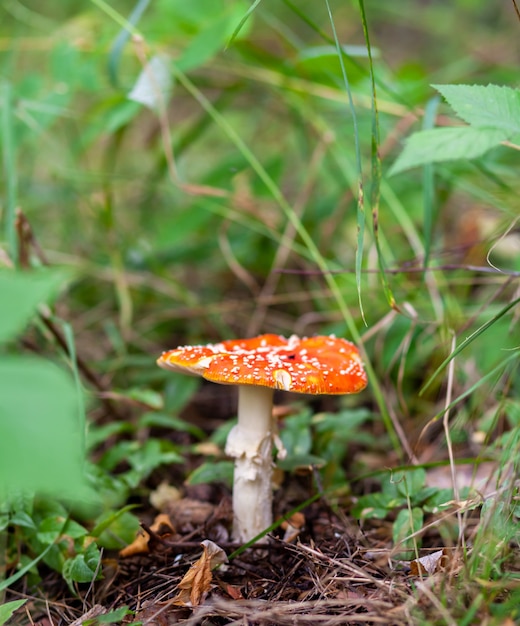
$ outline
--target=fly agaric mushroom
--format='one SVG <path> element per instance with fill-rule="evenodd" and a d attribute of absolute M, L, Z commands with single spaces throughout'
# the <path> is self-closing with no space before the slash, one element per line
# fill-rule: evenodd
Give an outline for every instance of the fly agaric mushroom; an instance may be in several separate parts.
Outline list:
<path fill-rule="evenodd" d="M 233 498 L 233 539 L 245 543 L 261 533 L 272 524 L 272 447 L 276 432 L 272 414 L 274 389 L 307 394 L 350 394 L 359 392 L 367 386 L 367 377 L 357 348 L 347 340 L 330 336 L 300 337 L 292 336 L 288 339 L 274 334 L 266 334 L 255 338 L 225 341 L 215 344 L 182 347 L 163 353 L 157 362 L 161 368 L 192 375 L 198 375 L 215 383 L 238 385 L 238 423 L 229 433 L 225 452 L 235 459 Z"/>

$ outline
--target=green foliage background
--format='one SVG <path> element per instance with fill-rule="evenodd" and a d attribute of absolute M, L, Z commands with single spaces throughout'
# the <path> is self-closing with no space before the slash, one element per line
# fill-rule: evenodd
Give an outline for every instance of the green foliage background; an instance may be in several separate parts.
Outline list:
<path fill-rule="evenodd" d="M 504 436 L 518 428 L 518 277 L 520 270 L 518 220 L 518 127 L 506 137 L 482 123 L 469 140 L 453 127 L 469 121 L 452 100 L 463 92 L 479 109 L 483 92 L 456 91 L 458 85 L 509 86 L 511 119 L 518 120 L 518 28 L 512 5 L 487 5 L 475 0 L 427 3 L 260 2 L 253 6 L 241 0 L 158 0 L 138 3 L 68 0 L 48 4 L 5 0 L 0 8 L 0 46 L 2 189 L 0 364 L 15 380 L 0 376 L 12 424 L 34 419 L 50 436 L 37 442 L 55 458 L 74 464 L 84 444 L 97 461 L 86 469 L 101 498 L 93 517 L 124 508 L 128 495 L 162 465 L 183 460 L 186 450 L 165 436 L 168 425 L 200 442 L 220 423 L 216 418 L 202 430 L 178 416 L 197 386 L 154 368 L 155 356 L 174 345 L 271 332 L 288 334 L 336 333 L 362 344 L 371 385 L 359 398 L 341 400 L 340 410 L 367 407 L 372 438 L 364 443 L 398 463 L 407 461 L 426 424 L 437 452 L 423 461 L 445 460 L 449 457 L 441 425 L 446 405 L 452 406 L 450 435 L 463 455 L 503 458 Z M 314 425 L 305 412 L 284 434 L 306 458 L 318 459 L 335 487 L 345 482 L 344 454 L 303 437 Z M 62 291 L 51 313 L 58 327 L 65 323 L 73 340 L 65 353 L 40 322 L 25 331 L 28 317 L 57 294 L 53 276 L 36 271 L 43 264 L 68 269 L 68 280 L 57 278 Z M 0 466 L 2 483 L 36 470 L 29 460 L 16 463 L 7 455 Z M 105 395 L 80 376 L 73 348 L 102 381 Z M 28 217 L 35 239 L 20 240 L 16 222 L 17 207 Z M 82 421 L 86 402 L 91 424 L 85 444 L 69 432 Z M 145 446 L 139 446 L 144 428 L 158 428 Z M 116 447 L 95 453 L 107 438 L 120 438 Z M 404 513 L 395 534 L 396 541 L 407 533 Z M 361 15 L 365 14 L 371 45 L 369 58 Z M 124 473 L 112 475 L 123 457 L 131 460 Z M 28 346 L 43 355 L 23 361 Z M 422 522 L 421 509 L 414 508 L 413 528 Z M 111 415 L 106 395 L 119 409 Z M 126 510 L 110 521 L 130 518 Z M 36 431 L 25 429 L 28 443 Z"/>

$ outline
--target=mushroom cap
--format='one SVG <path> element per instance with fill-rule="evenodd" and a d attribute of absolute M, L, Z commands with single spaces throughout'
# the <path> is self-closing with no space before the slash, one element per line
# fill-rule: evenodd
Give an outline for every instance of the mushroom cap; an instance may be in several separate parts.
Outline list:
<path fill-rule="evenodd" d="M 266 334 L 254 338 L 225 341 L 215 344 L 180 347 L 163 353 L 157 362 L 160 367 L 182 373 L 201 376 L 209 381 L 224 384 L 263 386 L 297 393 L 316 394 L 347 394 L 360 392 L 367 386 L 367 377 L 356 345 L 344 339 L 331 336 L 298 337 L 294 335 L 288 338 L 273 334 Z"/>

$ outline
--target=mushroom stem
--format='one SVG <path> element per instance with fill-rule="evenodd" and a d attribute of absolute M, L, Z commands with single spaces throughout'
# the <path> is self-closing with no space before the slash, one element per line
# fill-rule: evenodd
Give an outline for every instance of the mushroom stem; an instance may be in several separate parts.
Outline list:
<path fill-rule="evenodd" d="M 226 446 L 226 453 L 235 459 L 233 499 L 234 520 L 233 525 L 233 540 L 240 542 L 246 542 L 259 534 L 272 524 L 272 478 L 273 464 L 272 455 L 273 423 L 272 411 L 273 401 L 273 389 L 240 384 L 238 402 L 238 423 L 229 434 Z"/>

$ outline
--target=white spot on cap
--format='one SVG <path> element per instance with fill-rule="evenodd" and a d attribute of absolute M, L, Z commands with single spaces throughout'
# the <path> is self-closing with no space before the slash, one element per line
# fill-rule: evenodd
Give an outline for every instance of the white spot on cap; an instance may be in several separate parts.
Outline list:
<path fill-rule="evenodd" d="M 282 369 L 280 370 L 276 370 L 273 374 L 274 379 L 276 383 L 277 388 L 287 391 L 291 390 L 292 380 L 291 376 L 288 371 Z"/>
<path fill-rule="evenodd" d="M 212 356 L 208 356 L 198 361 L 196 365 L 197 369 L 207 369 L 210 365 L 214 357 Z"/>

